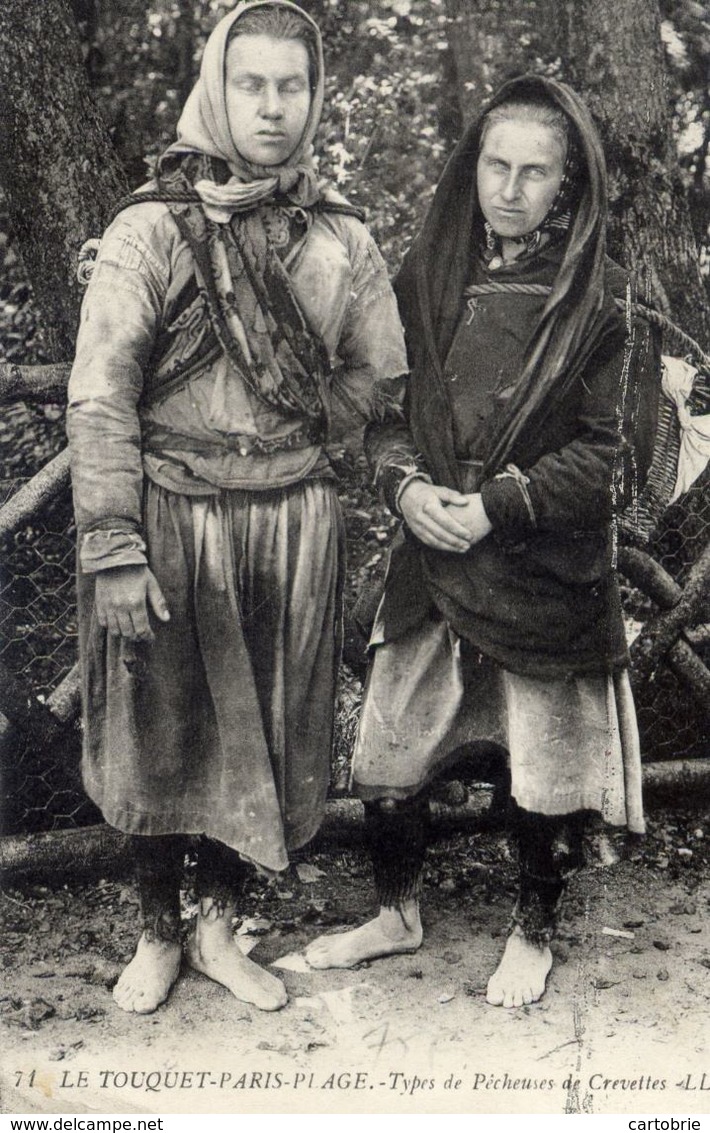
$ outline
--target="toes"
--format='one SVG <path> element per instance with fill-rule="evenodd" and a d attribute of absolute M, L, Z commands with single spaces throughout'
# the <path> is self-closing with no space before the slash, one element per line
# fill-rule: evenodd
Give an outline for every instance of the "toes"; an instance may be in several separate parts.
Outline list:
<path fill-rule="evenodd" d="M 288 1002 L 288 995 L 284 986 L 282 987 L 277 995 L 264 1003 L 262 1009 L 268 1011 L 274 1011 L 282 1009 Z"/>
<path fill-rule="evenodd" d="M 486 996 L 487 1001 L 490 1005 L 499 1006 L 503 1005 L 504 1001 L 504 995 L 500 989 L 496 984 L 489 983 Z"/>
<path fill-rule="evenodd" d="M 127 1012 L 142 1014 L 146 1014 L 151 1013 L 156 1010 L 159 1003 L 148 1000 L 144 992 L 132 986 L 119 988 L 118 984 L 113 993 L 114 1000 L 121 1009 Z"/>

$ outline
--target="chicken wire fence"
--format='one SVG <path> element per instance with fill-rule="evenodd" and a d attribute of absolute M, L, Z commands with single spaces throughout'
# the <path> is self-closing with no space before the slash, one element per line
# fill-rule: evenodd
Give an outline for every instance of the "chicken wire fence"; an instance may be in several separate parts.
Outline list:
<path fill-rule="evenodd" d="M 64 492 L 0 545 L 0 664 L 39 699 L 45 700 L 74 666 L 77 655 L 77 629 L 74 580 L 75 537 L 69 492 Z M 32 741 L 0 717 L 0 744 L 4 767 L 3 795 L 6 834 L 82 826 L 100 817 L 82 790 L 79 769 L 80 739 L 78 725 L 62 733 L 61 741 L 37 750 Z M 644 760 L 692 759 L 706 753 L 707 705 L 703 706 L 666 664 L 661 663 L 652 678 L 635 689 Z M 680 586 L 707 544 L 710 531 L 710 469 L 666 513 L 646 549 Z M 658 610 L 650 598 L 621 576 L 625 615 L 630 636 Z M 10 499 L 27 477 L 8 475 L 0 483 L 0 503 Z M 696 646 L 700 659 L 710 664 L 710 646 Z M 5 461 L 4 472 L 17 470 Z M 15 446 L 13 460 L 19 460 Z"/>

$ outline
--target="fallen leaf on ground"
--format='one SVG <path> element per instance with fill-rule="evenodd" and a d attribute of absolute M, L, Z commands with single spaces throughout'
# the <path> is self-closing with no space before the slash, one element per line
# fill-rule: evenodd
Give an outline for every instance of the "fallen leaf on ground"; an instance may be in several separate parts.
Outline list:
<path fill-rule="evenodd" d="M 316 882 L 320 878 L 325 876 L 325 872 L 314 866 L 308 863 L 298 863 L 295 868 L 300 881 L 305 884 L 311 884 Z"/>
<path fill-rule="evenodd" d="M 303 954 L 293 952 L 279 958 L 272 962 L 271 966 L 284 970 L 300 973 L 306 973 L 314 971 L 307 962 Z"/>
<path fill-rule="evenodd" d="M 251 952 L 259 943 L 259 938 L 255 936 L 243 935 L 237 935 L 235 939 L 238 947 L 243 956 L 248 956 Z"/>
<path fill-rule="evenodd" d="M 273 922 L 265 918 L 260 917 L 244 918 L 237 932 L 237 936 L 254 935 L 266 934 L 272 928 Z"/>
<path fill-rule="evenodd" d="M 321 1010 L 326 1007 L 337 1024 L 344 1024 L 352 1022 L 354 1017 L 353 1002 L 353 995 L 358 991 L 370 988 L 370 984 L 363 982 L 348 987 L 328 992 L 321 992 L 318 996 L 299 997 L 294 1001 L 295 1005 L 310 1010 Z"/>
<path fill-rule="evenodd" d="M 308 1009 L 322 1010 L 324 1006 L 323 999 L 319 996 L 313 996 L 311 997 L 298 997 L 293 1001 L 295 1006 Z"/>
<path fill-rule="evenodd" d="M 336 1022 L 340 1024 L 352 1022 L 354 1017 L 353 1004 L 353 996 L 355 992 L 368 988 L 369 984 L 364 982 L 334 991 L 321 993 L 321 997 Z"/>

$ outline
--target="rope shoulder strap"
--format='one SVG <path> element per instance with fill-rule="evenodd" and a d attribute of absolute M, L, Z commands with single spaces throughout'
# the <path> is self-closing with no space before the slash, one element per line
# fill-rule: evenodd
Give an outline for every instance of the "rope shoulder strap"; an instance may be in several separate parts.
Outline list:
<path fill-rule="evenodd" d="M 145 203 L 184 203 L 200 205 L 202 200 L 197 193 L 181 192 L 168 193 L 163 190 L 144 190 L 143 191 L 128 195 L 120 199 L 113 208 L 109 218 L 109 224 L 124 210 L 136 204 Z M 320 198 L 312 207 L 312 211 L 352 216 L 364 223 L 366 218 L 364 210 L 345 201 L 338 202 Z"/>
<path fill-rule="evenodd" d="M 710 357 L 694 339 L 680 328 L 670 319 L 646 304 L 637 301 L 630 304 L 631 313 L 657 327 L 667 336 L 671 344 L 680 348 L 680 354 L 690 354 L 706 371 L 710 372 Z M 465 297 L 475 298 L 500 293 L 545 296 L 552 292 L 548 285 L 502 281 L 471 285 L 465 289 Z M 627 310 L 627 300 L 617 297 L 614 302 L 624 314 Z"/>
<path fill-rule="evenodd" d="M 109 215 L 107 226 L 124 210 L 137 204 L 146 203 L 160 203 L 171 204 L 176 203 L 201 204 L 201 199 L 197 193 L 169 193 L 155 189 L 130 194 L 118 200 Z M 100 239 L 92 238 L 85 241 L 78 253 L 77 280 L 82 287 L 88 286 L 101 243 Z M 364 210 L 345 201 L 334 201 L 320 198 L 312 207 L 312 211 L 337 215 L 352 216 L 365 224 L 366 215 Z"/>

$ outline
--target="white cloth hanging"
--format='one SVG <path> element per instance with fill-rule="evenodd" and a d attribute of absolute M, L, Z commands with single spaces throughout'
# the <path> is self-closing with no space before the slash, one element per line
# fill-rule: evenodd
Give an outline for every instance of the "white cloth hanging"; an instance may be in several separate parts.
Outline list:
<path fill-rule="evenodd" d="M 681 429 L 681 438 L 677 477 L 671 503 L 685 493 L 704 471 L 710 460 L 710 415 L 692 415 L 686 406 L 698 371 L 683 359 L 663 355 L 662 360 L 662 388 L 667 397 L 676 405 Z"/>

